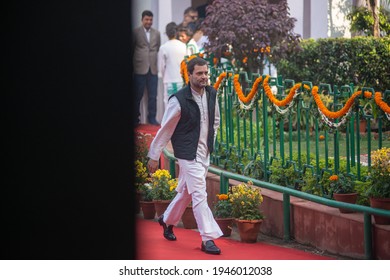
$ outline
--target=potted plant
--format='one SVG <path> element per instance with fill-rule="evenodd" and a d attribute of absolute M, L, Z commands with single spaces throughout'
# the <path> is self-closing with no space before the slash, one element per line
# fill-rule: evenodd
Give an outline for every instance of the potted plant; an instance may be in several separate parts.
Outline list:
<path fill-rule="evenodd" d="M 390 210 L 390 147 L 388 148 L 385 147 L 380 149 L 376 150 L 371 153 L 372 162 L 370 176 L 370 182 L 369 186 L 367 190 L 367 194 L 370 200 L 370 206 L 376 208 L 380 208 Z M 390 218 L 387 217 L 374 215 L 375 223 L 380 224 L 390 224 Z"/>
<path fill-rule="evenodd" d="M 154 219 L 156 212 L 153 200 L 152 193 L 152 187 L 150 183 L 145 183 L 140 189 L 141 197 L 140 204 L 140 208 L 141 208 L 143 213 L 144 219 Z"/>
<path fill-rule="evenodd" d="M 263 200 L 261 193 L 260 187 L 255 187 L 251 181 L 246 182 L 248 183 L 241 183 L 232 187 L 229 195 L 229 199 L 232 205 L 232 215 L 236 220 L 237 225 L 240 236 L 242 242 L 253 243 L 257 241 L 257 237 L 260 230 L 260 226 L 263 220 L 263 215 L 259 208 Z"/>
<path fill-rule="evenodd" d="M 223 233 L 223 237 L 227 237 L 231 235 L 232 228 L 232 224 L 234 220 L 232 216 L 232 205 L 229 199 L 229 198 L 228 194 L 217 194 L 218 200 L 216 204 L 214 206 L 213 213 L 216 221 Z"/>
<path fill-rule="evenodd" d="M 354 187 L 354 182 L 351 178 L 350 176 L 341 173 L 337 175 L 332 175 L 328 178 L 329 182 L 329 188 L 334 200 L 349 203 L 355 204 L 357 200 L 357 192 L 355 192 Z M 351 213 L 354 211 L 344 208 L 339 208 L 340 213 Z"/>
<path fill-rule="evenodd" d="M 168 170 L 162 169 L 157 169 L 151 176 L 151 188 L 152 186 L 151 195 L 154 202 L 155 208 L 158 216 L 162 215 L 165 210 L 169 204 L 176 194 L 175 190 L 177 186 L 177 178 L 171 178 L 171 175 Z"/>
<path fill-rule="evenodd" d="M 136 192 L 136 213 L 138 214 L 140 211 L 140 201 L 144 200 L 143 196 L 145 195 L 144 190 L 145 192 L 144 185 L 144 184 L 148 182 L 149 176 L 147 169 L 143 162 L 139 160 L 135 160 L 135 181 L 134 181 Z"/>

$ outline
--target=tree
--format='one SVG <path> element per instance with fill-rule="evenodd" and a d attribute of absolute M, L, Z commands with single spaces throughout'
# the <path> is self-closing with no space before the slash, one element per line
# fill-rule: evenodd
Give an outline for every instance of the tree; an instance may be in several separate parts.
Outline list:
<path fill-rule="evenodd" d="M 238 64 L 246 70 L 250 72 L 258 72 L 263 73 L 265 58 L 276 61 L 287 56 L 300 48 L 299 45 L 300 36 L 294 33 L 293 30 L 296 19 L 289 17 L 289 8 L 286 0 L 272 1 L 268 0 L 216 0 L 206 8 L 207 15 L 203 23 L 204 33 L 208 36 L 209 42 L 205 47 L 207 51 L 212 53 L 219 57 L 226 49 L 231 49 L 233 56 Z"/>
<path fill-rule="evenodd" d="M 351 32 L 354 32 L 353 35 L 359 35 L 374 36 L 374 18 L 371 11 L 365 6 L 356 7 L 347 15 L 347 19 L 351 21 L 351 26 L 350 28 Z M 386 36 L 390 35 L 390 12 L 386 11 L 382 6 L 379 11 L 379 33 L 380 37 Z"/>
<path fill-rule="evenodd" d="M 369 0 L 367 1 L 368 9 L 371 10 L 374 19 L 373 30 L 373 36 L 375 37 L 379 37 L 380 32 L 379 29 L 379 0 Z"/>
<path fill-rule="evenodd" d="M 359 1 L 358 2 L 357 9 L 351 13 L 361 13 L 361 17 L 363 17 L 364 12 L 364 8 L 359 10 L 359 8 L 364 7 L 364 1 L 366 5 L 366 8 L 370 13 L 372 17 L 372 24 L 371 22 L 371 18 L 367 18 L 363 19 L 371 23 L 367 23 L 372 27 L 372 36 L 376 37 L 380 37 L 380 25 L 381 25 L 380 21 L 381 21 L 380 17 L 383 16 L 380 12 L 380 1 L 378 0 L 363 0 Z M 383 0 L 383 3 L 390 4 L 390 0 Z"/>

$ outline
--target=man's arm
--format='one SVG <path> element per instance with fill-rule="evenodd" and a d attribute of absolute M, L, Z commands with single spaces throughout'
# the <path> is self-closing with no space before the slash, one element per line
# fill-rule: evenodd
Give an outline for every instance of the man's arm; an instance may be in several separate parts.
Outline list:
<path fill-rule="evenodd" d="M 157 170 L 158 166 L 158 161 L 163 150 L 167 144 L 170 140 L 173 134 L 180 119 L 181 111 L 180 104 L 176 97 L 169 98 L 167 109 L 165 111 L 161 125 L 161 127 L 158 131 L 150 146 L 148 154 L 149 160 L 147 165 L 149 172 L 153 173 Z"/>

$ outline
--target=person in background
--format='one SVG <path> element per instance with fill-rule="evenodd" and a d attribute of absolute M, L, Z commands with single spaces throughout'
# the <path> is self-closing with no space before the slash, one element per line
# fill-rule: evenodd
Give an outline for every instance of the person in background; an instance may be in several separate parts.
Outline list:
<path fill-rule="evenodd" d="M 148 122 L 153 125 L 160 125 L 156 120 L 157 103 L 158 69 L 157 63 L 158 57 L 158 53 L 161 43 L 161 39 L 159 31 L 151 27 L 153 23 L 153 13 L 148 10 L 142 11 L 141 25 L 133 30 L 133 35 L 132 37 L 134 49 L 133 58 L 133 65 L 134 81 L 136 96 L 136 114 L 135 125 L 139 124 L 140 110 L 140 105 L 146 86 L 148 93 Z"/>
<path fill-rule="evenodd" d="M 172 228 L 178 224 L 186 208 L 191 201 L 194 214 L 202 241 L 201 250 L 209 254 L 220 254 L 221 250 L 216 245 L 214 240 L 224 235 L 215 220 L 207 202 L 206 178 L 210 161 L 210 154 L 213 150 L 220 119 L 220 114 L 216 91 L 213 87 L 208 85 L 208 68 L 207 61 L 199 57 L 195 57 L 189 61 L 187 66 L 189 78 L 189 83 L 183 88 L 169 98 L 168 107 L 165 111 L 161 126 L 150 146 L 148 155 L 149 160 L 147 165 L 149 172 L 153 173 L 157 170 L 161 153 L 170 140 L 179 166 L 179 175 L 176 195 L 163 214 L 158 219 L 159 224 L 163 227 L 163 237 L 170 241 L 177 240 Z"/>
<path fill-rule="evenodd" d="M 176 92 L 183 87 L 183 80 L 181 76 L 180 70 L 180 66 L 182 61 L 186 55 L 186 44 L 176 39 L 177 26 L 175 22 L 171 22 L 166 25 L 166 34 L 169 40 L 160 47 L 158 58 L 159 73 L 163 80 L 164 88 L 164 108 L 167 108 L 169 96 Z"/>
<path fill-rule="evenodd" d="M 192 30 L 187 27 L 182 27 L 178 29 L 178 36 L 179 40 L 185 44 L 186 44 L 187 51 L 186 52 L 188 56 L 190 56 L 194 54 L 199 53 L 199 49 L 196 42 L 192 37 L 193 37 L 193 33 Z"/>
<path fill-rule="evenodd" d="M 194 39 L 198 47 L 200 53 L 204 53 L 205 51 L 204 46 L 208 41 L 208 37 L 204 35 L 202 28 L 202 25 L 203 19 L 198 19 L 195 23 L 195 32 L 192 38 Z"/>
<path fill-rule="evenodd" d="M 195 22 L 198 18 L 198 12 L 195 8 L 191 7 L 189 7 L 185 9 L 183 16 L 183 22 L 178 25 L 178 29 L 182 28 L 183 27 L 189 27 L 194 33 L 194 25 L 191 25 L 189 26 L 190 23 Z"/>

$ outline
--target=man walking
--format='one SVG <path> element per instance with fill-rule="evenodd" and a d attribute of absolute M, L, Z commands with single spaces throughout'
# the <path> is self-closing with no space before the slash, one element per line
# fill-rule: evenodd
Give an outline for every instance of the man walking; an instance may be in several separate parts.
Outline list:
<path fill-rule="evenodd" d="M 133 61 L 134 83 L 136 94 L 136 115 L 135 124 L 139 124 L 140 110 L 140 105 L 146 86 L 148 93 L 148 122 L 153 125 L 160 125 L 156 120 L 157 102 L 158 71 L 157 62 L 158 58 L 157 57 L 161 42 L 161 37 L 159 31 L 151 27 L 153 23 L 153 12 L 146 10 L 142 12 L 142 25 L 134 29 L 133 34 L 133 48 L 134 46 Z"/>
<path fill-rule="evenodd" d="M 167 240 L 175 241 L 176 237 L 173 232 L 173 226 L 177 225 L 188 204 L 192 201 L 194 214 L 202 241 L 201 250 L 211 254 L 220 254 L 221 250 L 215 245 L 214 240 L 223 235 L 207 203 L 206 177 L 210 160 L 210 154 L 213 150 L 216 136 L 219 125 L 220 115 L 216 90 L 208 85 L 208 71 L 207 60 L 197 57 L 188 62 L 189 84 L 171 96 L 162 121 L 162 125 L 151 144 L 148 155 L 150 159 L 148 163 L 149 172 L 155 172 L 158 167 L 158 158 L 170 139 L 180 168 L 177 189 L 177 194 L 164 213 L 158 220 L 163 229 L 163 235 Z"/>

